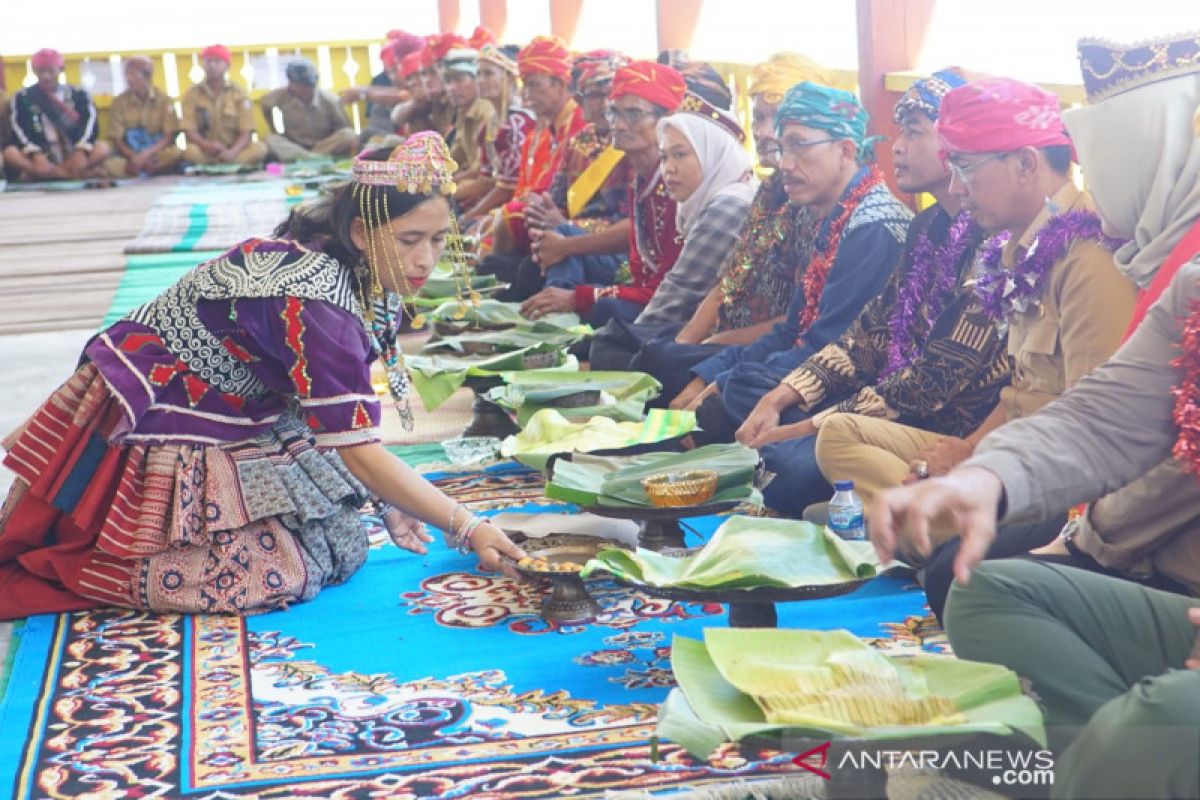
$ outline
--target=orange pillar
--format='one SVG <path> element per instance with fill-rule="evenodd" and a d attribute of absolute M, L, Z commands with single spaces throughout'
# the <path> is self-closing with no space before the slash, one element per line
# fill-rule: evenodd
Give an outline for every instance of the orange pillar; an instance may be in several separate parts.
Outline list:
<path fill-rule="evenodd" d="M 499 41 L 503 41 L 507 20 L 507 0 L 479 0 L 479 10 L 480 24 L 492 32 Z"/>
<path fill-rule="evenodd" d="M 666 50 L 679 50 L 686 51 L 690 48 L 701 10 L 702 0 L 657 0 L 657 44 L 659 52 Z"/>
<path fill-rule="evenodd" d="M 876 144 L 877 161 L 893 191 L 899 194 L 895 185 L 890 146 L 898 131 L 892 120 L 894 107 L 900 94 L 885 90 L 886 73 L 914 69 L 918 61 L 932 16 L 935 0 L 857 0 L 858 77 L 860 99 L 870 116 L 869 133 L 887 137 Z M 915 197 L 904 198 L 915 207 Z"/>
<path fill-rule="evenodd" d="M 438 9 L 439 31 L 443 33 L 455 32 L 458 28 L 460 17 L 460 9 L 459 0 L 438 0 Z"/>
<path fill-rule="evenodd" d="M 582 8 L 583 0 L 549 0 L 549 5 L 551 33 L 565 41 L 568 46 L 572 45 Z"/>

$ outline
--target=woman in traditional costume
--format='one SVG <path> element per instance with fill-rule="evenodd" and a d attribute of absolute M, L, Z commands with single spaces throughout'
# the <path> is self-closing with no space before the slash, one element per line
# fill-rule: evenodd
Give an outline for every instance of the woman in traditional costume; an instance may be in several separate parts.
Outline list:
<path fill-rule="evenodd" d="M 374 150 L 355 159 L 352 181 L 315 204 L 295 210 L 270 239 L 251 239 L 191 271 L 165 292 L 92 338 L 74 375 L 5 443 L 7 465 L 18 476 L 0 513 L 0 619 L 110 605 L 167 612 L 256 613 L 311 599 L 325 586 L 345 582 L 367 559 L 368 537 L 358 511 L 372 495 L 384 504 L 385 521 L 395 544 L 421 554 L 430 538 L 422 523 L 439 526 L 453 547 L 476 552 L 484 569 L 499 569 L 502 555 L 523 555 L 503 533 L 452 501 L 382 447 L 378 429 L 381 407 L 369 377 L 372 361 L 383 360 L 395 405 L 409 428 L 408 383 L 395 338 L 403 309 L 399 300 L 422 285 L 441 255 L 453 226 L 449 203 L 455 166 L 437 133 L 419 133 L 394 149 Z"/>

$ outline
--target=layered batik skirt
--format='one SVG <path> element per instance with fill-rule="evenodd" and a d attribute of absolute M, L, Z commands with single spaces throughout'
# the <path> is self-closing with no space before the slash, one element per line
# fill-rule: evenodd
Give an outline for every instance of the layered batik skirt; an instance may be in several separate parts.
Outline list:
<path fill-rule="evenodd" d="M 312 598 L 325 586 L 346 581 L 365 561 L 369 539 L 358 514 L 367 494 L 335 452 L 317 450 L 307 428 L 295 414 L 285 413 L 268 433 L 245 441 L 217 446 L 189 444 L 112 445 L 110 436 L 122 421 L 122 408 L 94 366 L 84 365 L 16 432 L 5 440 L 5 464 L 18 476 L 0 512 L 0 619 L 110 605 L 167 612 L 258 613 Z"/>

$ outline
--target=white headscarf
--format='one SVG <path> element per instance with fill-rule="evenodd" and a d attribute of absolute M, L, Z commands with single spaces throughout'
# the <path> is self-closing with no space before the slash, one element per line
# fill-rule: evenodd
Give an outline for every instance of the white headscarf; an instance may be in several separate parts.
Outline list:
<path fill-rule="evenodd" d="M 1140 288 L 1147 287 L 1164 260 L 1200 216 L 1200 133 L 1194 127 L 1194 118 L 1200 105 L 1200 74 L 1188 74 L 1147 84 L 1087 106 L 1065 112 L 1063 117 L 1085 171 L 1088 186 L 1108 234 L 1132 240 L 1114 254 L 1117 267 Z"/>
<path fill-rule="evenodd" d="M 718 124 L 693 113 L 677 113 L 658 120 L 657 129 L 660 145 L 665 127 L 672 127 L 686 138 L 697 155 L 703 175 L 700 185 L 685 201 L 677 204 L 676 226 L 680 235 L 686 237 L 688 229 L 708 203 L 718 196 L 730 195 L 744 198 L 749 204 L 758 188 L 758 180 L 753 176 L 751 156 L 738 142 L 733 134 Z"/>

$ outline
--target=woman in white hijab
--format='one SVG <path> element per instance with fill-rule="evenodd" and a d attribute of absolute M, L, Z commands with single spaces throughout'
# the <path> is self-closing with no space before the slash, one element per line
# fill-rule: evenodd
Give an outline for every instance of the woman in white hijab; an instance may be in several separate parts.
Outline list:
<path fill-rule="evenodd" d="M 626 370 L 640 346 L 669 327 L 681 325 L 691 317 L 717 281 L 722 266 L 742 232 L 759 181 L 753 175 L 751 154 L 743 147 L 744 135 L 733 118 L 690 93 L 679 111 L 658 121 L 657 125 L 661 157 L 661 173 L 666 190 L 676 202 L 676 226 L 684 245 L 679 255 L 634 323 L 612 321 L 595 336 L 590 355 L 592 370 Z"/>

